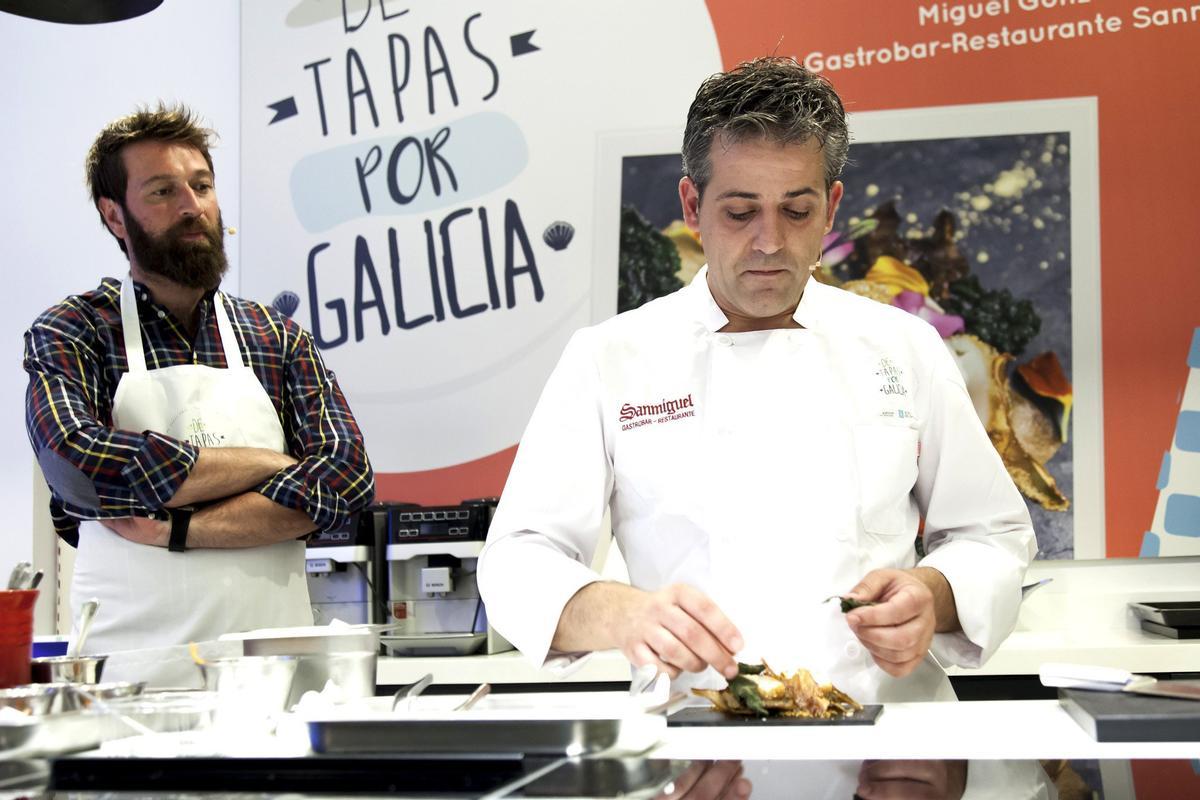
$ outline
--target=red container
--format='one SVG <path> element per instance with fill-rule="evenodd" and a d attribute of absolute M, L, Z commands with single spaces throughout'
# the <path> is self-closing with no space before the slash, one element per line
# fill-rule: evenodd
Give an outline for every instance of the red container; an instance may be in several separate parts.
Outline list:
<path fill-rule="evenodd" d="M 38 590 L 0 590 L 0 689 L 29 683 L 31 676 L 31 656 L 33 633 L 33 613 L 38 594 Z"/>

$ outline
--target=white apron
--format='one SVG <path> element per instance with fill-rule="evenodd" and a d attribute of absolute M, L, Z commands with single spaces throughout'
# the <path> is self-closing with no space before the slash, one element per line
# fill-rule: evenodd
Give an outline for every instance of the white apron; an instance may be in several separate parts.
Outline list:
<path fill-rule="evenodd" d="M 100 606 L 84 648 L 86 653 L 110 655 L 103 674 L 104 680 L 145 680 L 156 686 L 199 686 L 199 675 L 187 653 L 186 643 L 214 640 L 222 634 L 267 627 L 306 626 L 313 622 L 305 575 L 305 545 L 297 540 L 250 548 L 188 550 L 180 553 L 127 541 L 97 522 L 83 522 L 80 531 L 71 595 L 74 617 L 85 600 L 98 597 Z M 286 440 L 273 404 L 251 368 L 243 360 L 220 293 L 214 296 L 214 309 L 228 369 L 191 364 L 147 370 L 132 280 L 122 286 L 121 311 L 128 370 L 119 382 L 113 401 L 113 427 L 137 432 L 151 430 L 204 447 L 258 447 L 284 453 Z"/>

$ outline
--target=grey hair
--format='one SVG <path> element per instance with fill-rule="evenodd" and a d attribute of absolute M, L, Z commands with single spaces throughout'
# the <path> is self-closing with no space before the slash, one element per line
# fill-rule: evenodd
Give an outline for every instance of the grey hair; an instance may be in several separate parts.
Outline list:
<path fill-rule="evenodd" d="M 840 175 L 848 157 L 849 137 L 843 104 L 828 80 L 808 70 L 791 57 L 764 57 L 740 64 L 728 72 L 715 74 L 702 83 L 689 109 L 682 150 L 684 174 L 692 179 L 701 195 L 712 174 L 711 147 L 717 133 L 729 144 L 753 138 L 763 138 L 787 144 L 802 144 L 814 138 L 822 150 L 827 193 Z"/>

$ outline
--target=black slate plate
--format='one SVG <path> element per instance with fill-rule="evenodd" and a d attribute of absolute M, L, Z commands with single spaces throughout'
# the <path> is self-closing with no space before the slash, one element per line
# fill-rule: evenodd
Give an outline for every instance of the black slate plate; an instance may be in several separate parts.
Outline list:
<path fill-rule="evenodd" d="M 728 714 L 708 708 L 691 707 L 675 712 L 668 717 L 668 727 L 707 727 L 724 726 L 747 727 L 776 726 L 826 726 L 873 725 L 883 710 L 883 705 L 865 705 L 863 710 L 851 717 L 833 720 L 809 718 L 747 716 Z"/>
<path fill-rule="evenodd" d="M 1147 602 L 1130 602 L 1129 606 L 1135 615 L 1142 619 L 1151 621 L 1161 625 L 1176 627 L 1200 625 L 1200 601 L 1191 601 Z"/>
<path fill-rule="evenodd" d="M 1059 702 L 1073 719 L 1098 742 L 1127 742 L 1200 741 L 1200 701 L 1144 696 L 1121 692 L 1106 692 L 1069 689 L 1059 689 Z"/>
<path fill-rule="evenodd" d="M 1144 619 L 1139 622 L 1142 629 L 1148 632 L 1167 637 L 1178 639 L 1200 639 L 1200 625 L 1186 626 L 1175 626 L 1163 625 Z"/>

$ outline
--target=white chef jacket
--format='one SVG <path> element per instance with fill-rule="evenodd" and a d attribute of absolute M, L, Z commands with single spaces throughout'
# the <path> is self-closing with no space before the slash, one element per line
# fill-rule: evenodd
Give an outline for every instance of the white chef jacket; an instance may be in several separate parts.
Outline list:
<path fill-rule="evenodd" d="M 479 563 L 478 578 L 490 623 L 537 665 L 546 663 L 562 608 L 576 592 L 600 577 L 590 568 L 606 507 L 633 586 L 651 591 L 676 583 L 688 583 L 709 595 L 742 632 L 746 645 L 738 659 L 788 670 L 802 667 L 865 702 L 954 698 L 942 664 L 979 666 L 1015 626 L 1022 578 L 1036 547 L 1028 511 L 972 407 L 959 372 L 935 329 L 915 315 L 809 280 L 794 316 L 801 328 L 721 334 L 728 321 L 709 292 L 706 267 L 687 288 L 574 334 L 543 392 L 521 443 Z M 847 593 L 870 569 L 917 566 L 914 542 L 923 517 L 927 555 L 918 563 L 941 571 L 954 591 L 962 632 L 935 635 L 931 657 L 904 679 L 891 678 L 874 664 L 828 596 Z M 724 687 L 724 679 L 712 670 L 678 679 L 675 687 Z"/>

